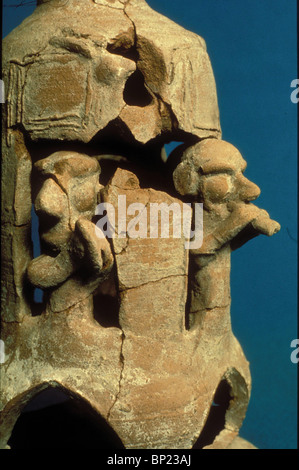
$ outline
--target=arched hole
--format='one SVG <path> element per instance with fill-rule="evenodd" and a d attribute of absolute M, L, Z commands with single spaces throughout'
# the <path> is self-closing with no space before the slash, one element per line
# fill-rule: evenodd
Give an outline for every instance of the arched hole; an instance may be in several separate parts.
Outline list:
<path fill-rule="evenodd" d="M 131 46 L 130 43 L 126 43 L 126 41 L 122 42 L 124 43 L 114 44 L 116 43 L 108 44 L 107 47 L 107 51 L 113 54 L 120 55 L 126 58 L 135 62 L 136 63 L 139 59 L 139 55 L 137 50 L 135 46 Z"/>
<path fill-rule="evenodd" d="M 8 443 L 11 449 L 124 449 L 124 447 L 118 436 L 102 417 L 95 412 L 84 400 L 77 398 L 71 397 L 59 389 L 51 387 L 36 395 L 27 405 L 23 410 L 15 425 Z"/>
<path fill-rule="evenodd" d="M 41 255 L 41 250 L 39 238 L 39 220 L 37 215 L 34 209 L 34 205 L 32 205 L 31 214 L 31 236 L 33 247 L 33 257 L 35 258 Z M 35 288 L 33 294 L 33 299 L 35 304 L 42 304 L 43 302 L 43 292 L 41 289 Z"/>
<path fill-rule="evenodd" d="M 164 143 L 162 154 L 162 160 L 164 163 L 165 168 L 165 172 L 170 183 L 170 194 L 175 197 L 179 197 L 183 202 L 190 202 L 190 197 L 185 197 L 179 194 L 174 184 L 173 175 L 174 171 L 181 162 L 184 152 L 191 144 L 180 139 L 185 137 L 179 135 L 176 140 L 172 140 L 167 143 Z"/>
<path fill-rule="evenodd" d="M 226 419 L 226 415 L 232 399 L 232 395 L 231 388 L 227 381 L 224 378 L 220 383 L 215 393 L 212 405 L 207 419 L 203 429 L 199 437 L 193 447 L 193 449 L 201 449 L 213 443 L 215 439 L 225 427 Z"/>
<path fill-rule="evenodd" d="M 115 269 L 113 269 L 108 279 L 101 284 L 97 290 L 94 296 L 94 317 L 97 322 L 103 327 L 107 328 L 111 327 L 115 327 L 120 328 L 119 319 L 119 301 L 115 279 L 116 279 Z"/>
<path fill-rule="evenodd" d="M 170 155 L 176 148 L 181 146 L 185 142 L 172 141 L 171 142 L 164 144 L 165 156 L 165 161 L 167 160 Z"/>
<path fill-rule="evenodd" d="M 152 97 L 146 88 L 144 78 L 141 72 L 137 69 L 128 79 L 126 83 L 123 95 L 124 100 L 127 105 L 133 106 L 144 107 L 150 105 L 152 101 Z"/>

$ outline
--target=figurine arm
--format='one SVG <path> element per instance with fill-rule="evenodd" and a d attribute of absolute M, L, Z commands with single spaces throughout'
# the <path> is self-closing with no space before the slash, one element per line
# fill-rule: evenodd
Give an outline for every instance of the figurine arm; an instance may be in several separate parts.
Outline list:
<path fill-rule="evenodd" d="M 80 218 L 76 223 L 74 242 L 74 251 L 80 252 L 80 256 L 88 271 L 95 277 L 101 276 L 105 273 L 110 272 L 113 264 L 113 257 L 109 243 L 105 237 L 101 238 L 96 235 L 95 226 L 92 222 L 84 218 Z"/>
<path fill-rule="evenodd" d="M 46 255 L 42 255 L 32 260 L 27 267 L 27 277 L 32 285 L 38 288 L 45 289 L 54 287 L 62 283 L 74 272 L 75 268 L 74 264 L 68 252 L 64 251 L 54 258 Z"/>
<path fill-rule="evenodd" d="M 250 235 L 247 240 L 243 240 L 243 244 L 251 238 L 260 234 L 271 236 L 280 230 L 280 225 L 276 222 L 270 219 L 269 214 L 265 211 L 252 204 L 240 204 L 234 203 L 231 207 L 232 211 L 230 216 L 223 221 L 215 230 L 204 238 L 202 246 L 196 250 L 192 250 L 192 254 L 213 254 L 223 246 L 232 241 L 243 231 L 249 226 L 251 230 L 249 231 Z"/>

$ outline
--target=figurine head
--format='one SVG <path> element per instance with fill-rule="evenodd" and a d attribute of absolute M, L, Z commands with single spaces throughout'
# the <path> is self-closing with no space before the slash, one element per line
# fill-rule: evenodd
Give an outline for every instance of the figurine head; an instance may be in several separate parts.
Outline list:
<path fill-rule="evenodd" d="M 41 241 L 52 247 L 59 250 L 68 242 L 75 228 L 76 221 L 81 217 L 91 220 L 94 215 L 97 202 L 97 195 L 100 189 L 99 179 L 100 169 L 98 161 L 94 158 L 75 152 L 60 151 L 55 153 L 44 159 L 40 160 L 34 165 L 39 177 L 42 178 L 42 185 L 34 201 L 35 210 L 39 217 Z"/>
<path fill-rule="evenodd" d="M 173 176 L 176 189 L 182 195 L 187 195 L 196 196 L 205 202 L 219 204 L 231 201 L 239 201 L 248 202 L 256 199 L 260 193 L 260 189 L 246 178 L 243 173 L 247 165 L 241 154 L 234 146 L 227 142 L 215 139 L 206 139 L 193 146 L 188 148 L 184 153 L 181 162 L 175 170 Z"/>

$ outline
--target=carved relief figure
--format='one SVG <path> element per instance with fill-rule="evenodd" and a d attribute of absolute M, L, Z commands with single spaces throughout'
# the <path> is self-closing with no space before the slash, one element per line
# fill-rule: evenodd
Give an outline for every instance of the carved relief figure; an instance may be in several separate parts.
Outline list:
<path fill-rule="evenodd" d="M 59 151 L 44 159 L 38 161 L 34 166 L 37 176 L 41 181 L 39 190 L 34 201 L 35 210 L 39 218 L 40 233 L 42 246 L 44 253 L 29 263 L 27 271 L 28 278 L 32 285 L 38 288 L 50 290 L 50 307 L 52 311 L 62 311 L 91 294 L 102 281 L 108 276 L 113 264 L 113 259 L 109 243 L 105 238 L 99 238 L 95 233 L 95 225 L 90 221 L 94 216 L 97 203 L 97 198 L 100 188 L 99 181 L 100 167 L 96 159 L 74 152 L 65 152 Z"/>
<path fill-rule="evenodd" d="M 239 247 L 252 238 L 260 234 L 271 236 L 280 229 L 280 225 L 271 219 L 265 210 L 260 209 L 250 202 L 258 198 L 261 190 L 243 175 L 247 165 L 240 153 L 234 146 L 222 140 L 207 139 L 187 149 L 182 156 L 182 161 L 174 172 L 174 180 L 176 188 L 182 196 L 192 196 L 197 200 L 203 202 L 204 212 L 203 230 L 204 234 L 202 247 L 190 251 L 193 267 L 191 286 L 190 325 L 195 325 L 201 322 L 204 315 L 209 311 L 215 309 L 219 312 L 219 316 L 230 328 L 230 257 L 231 251 Z"/>

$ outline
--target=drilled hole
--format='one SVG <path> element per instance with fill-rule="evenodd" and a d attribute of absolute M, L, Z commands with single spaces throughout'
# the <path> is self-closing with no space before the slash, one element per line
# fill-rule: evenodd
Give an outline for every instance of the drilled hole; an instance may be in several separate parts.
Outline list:
<path fill-rule="evenodd" d="M 107 328 L 111 327 L 115 327 L 120 328 L 119 319 L 119 301 L 116 287 L 115 278 L 116 274 L 114 269 L 113 269 L 109 278 L 103 283 L 102 283 L 94 296 L 94 319 L 103 327 Z"/>
<path fill-rule="evenodd" d="M 34 205 L 32 205 L 31 214 L 31 236 L 33 247 L 33 257 L 36 258 L 41 255 L 41 251 L 39 237 L 39 220 L 36 214 L 34 209 Z M 43 302 L 43 298 L 44 294 L 42 290 L 37 288 L 35 288 L 33 292 L 33 299 L 35 304 L 42 304 Z"/>
<path fill-rule="evenodd" d="M 164 147 L 167 158 L 166 158 L 167 160 L 170 155 L 176 148 L 181 147 L 182 144 L 184 144 L 184 142 L 172 141 L 171 142 L 164 144 Z"/>
<path fill-rule="evenodd" d="M 107 449 L 120 449 L 124 448 L 122 443 L 118 436 L 102 417 L 94 412 L 90 406 L 80 398 L 70 398 L 67 394 L 60 390 L 51 387 L 34 397 L 24 409 L 16 423 L 8 443 L 12 449 Z"/>
<path fill-rule="evenodd" d="M 129 78 L 126 83 L 123 96 L 125 101 L 128 105 L 133 106 L 144 107 L 150 105 L 152 101 L 152 97 L 147 90 L 145 86 L 144 78 L 142 74 L 139 70 L 136 70 Z"/>
<path fill-rule="evenodd" d="M 198 439 L 194 445 L 192 449 L 201 449 L 213 443 L 215 439 L 225 427 L 226 414 L 227 412 L 232 398 L 231 393 L 231 388 L 226 380 L 222 380 L 219 385 L 215 393 L 212 405 L 207 419 L 204 427 Z"/>
<path fill-rule="evenodd" d="M 119 45 L 114 44 L 108 44 L 107 47 L 107 51 L 111 53 L 112 54 L 120 55 L 126 58 L 135 62 L 136 64 L 137 60 L 138 62 L 139 56 L 138 52 L 134 46 L 131 47 L 131 43 L 128 39 L 128 42 L 124 41 Z"/>

